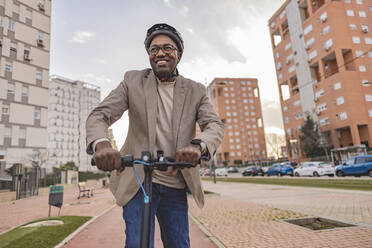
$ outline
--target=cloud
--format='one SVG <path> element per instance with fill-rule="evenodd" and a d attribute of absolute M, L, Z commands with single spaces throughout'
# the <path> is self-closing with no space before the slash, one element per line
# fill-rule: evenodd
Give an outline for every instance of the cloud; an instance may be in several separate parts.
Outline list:
<path fill-rule="evenodd" d="M 263 116 L 265 128 L 265 130 L 276 130 L 278 129 L 283 130 L 282 113 L 280 104 L 276 101 L 264 99 L 261 98 L 261 102 L 263 109 Z"/>
<path fill-rule="evenodd" d="M 107 64 L 107 61 L 104 59 L 95 59 L 96 62 L 102 64 Z"/>
<path fill-rule="evenodd" d="M 170 0 L 163 0 L 164 3 L 170 8 L 172 8 L 173 7 L 170 2 Z"/>
<path fill-rule="evenodd" d="M 92 32 L 86 31 L 77 31 L 79 32 L 75 32 L 73 38 L 72 36 L 72 41 L 78 43 L 83 44 L 87 42 L 93 38 L 96 34 Z"/>

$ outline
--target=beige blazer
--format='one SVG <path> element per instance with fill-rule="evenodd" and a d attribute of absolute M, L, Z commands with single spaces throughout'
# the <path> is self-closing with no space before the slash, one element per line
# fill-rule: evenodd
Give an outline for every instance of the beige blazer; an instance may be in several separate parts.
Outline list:
<path fill-rule="evenodd" d="M 153 151 L 155 146 L 157 109 L 157 83 L 155 75 L 151 69 L 146 69 L 141 71 L 130 71 L 125 74 L 124 79 L 89 115 L 86 124 L 87 153 L 92 154 L 92 143 L 96 140 L 102 138 L 108 138 L 108 127 L 121 117 L 124 112 L 128 109 L 129 121 L 128 137 L 120 151 L 121 155 L 130 154 L 139 159 L 142 151 Z M 172 132 L 174 136 L 174 146 L 178 149 L 187 146 L 193 138 L 201 139 L 206 145 L 210 154 L 213 155 L 222 141 L 224 133 L 224 125 L 214 110 L 206 94 L 206 88 L 201 84 L 178 75 L 175 84 L 173 101 L 172 124 Z M 136 193 L 140 188 L 132 169 L 127 168 L 118 176 L 112 172 L 109 186 L 119 206 L 124 206 Z M 181 170 L 183 177 L 197 204 L 201 208 L 204 204 L 204 197 L 199 172 L 199 166 Z M 144 177 L 143 167 L 137 166 L 136 171 L 142 181 Z M 203 132 L 195 138 L 196 121 Z"/>

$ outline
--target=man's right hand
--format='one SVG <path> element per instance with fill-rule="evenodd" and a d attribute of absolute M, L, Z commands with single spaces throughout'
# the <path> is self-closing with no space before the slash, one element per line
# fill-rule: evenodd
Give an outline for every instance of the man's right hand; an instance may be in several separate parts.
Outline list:
<path fill-rule="evenodd" d="M 121 166 L 121 155 L 117 150 L 113 149 L 109 141 L 103 141 L 98 143 L 97 143 L 95 148 L 96 150 L 93 156 L 93 158 L 97 167 L 101 170 L 106 171 L 110 171 L 117 170 L 117 175 L 121 175 L 119 174 L 124 170 Z"/>

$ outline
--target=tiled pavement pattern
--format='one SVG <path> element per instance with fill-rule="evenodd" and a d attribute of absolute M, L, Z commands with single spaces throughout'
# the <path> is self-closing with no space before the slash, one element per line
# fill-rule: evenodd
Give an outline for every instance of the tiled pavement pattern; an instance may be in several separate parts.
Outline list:
<path fill-rule="evenodd" d="M 361 223 L 372 225 L 372 191 L 359 191 L 349 190 L 327 189 L 303 187 L 293 187 L 273 185 L 254 184 L 244 183 L 227 183 L 219 182 L 215 184 L 203 180 L 204 187 L 208 190 L 219 193 L 223 196 L 228 196 L 237 199 L 254 203 L 263 204 L 269 206 L 296 211 L 302 213 L 313 215 L 330 217 L 350 222 Z"/>
<path fill-rule="evenodd" d="M 190 201 L 190 210 L 205 226 L 211 232 L 216 236 L 228 247 L 272 247 L 278 248 L 283 247 L 287 248 L 294 247 L 324 248 L 329 247 L 372 247 L 372 226 L 360 226 L 323 231 L 314 231 L 279 221 L 283 218 L 291 218 L 302 215 L 299 209 L 310 210 L 317 216 L 325 216 L 329 213 L 333 213 L 332 218 L 336 218 L 340 216 L 350 217 L 354 216 L 358 219 L 366 215 L 360 213 L 364 208 L 354 206 L 357 205 L 370 206 L 372 200 L 371 193 L 355 191 L 325 190 L 264 185 L 224 183 L 217 183 L 203 182 L 206 190 L 220 193 L 221 195 L 207 196 L 205 207 L 201 210 L 197 208 L 193 201 Z M 327 201 L 319 200 L 319 195 L 328 198 L 323 194 L 330 195 Z M 277 209 L 283 206 L 294 211 Z M 349 200 L 354 200 L 353 207 L 350 208 Z M 357 220 L 349 219 L 353 222 L 358 222 Z M 332 207 L 335 211 L 329 211 Z M 339 213 L 336 209 L 342 209 Z"/>
<path fill-rule="evenodd" d="M 372 228 L 368 227 L 353 227 L 317 232 L 309 230 L 290 224 L 281 222 L 280 219 L 291 218 L 295 218 L 302 215 L 291 211 L 274 208 L 254 203 L 250 203 L 222 196 L 210 196 L 206 198 L 206 205 L 202 210 L 198 209 L 194 203 L 190 201 L 190 209 L 194 216 L 202 222 L 208 230 L 218 237 L 223 244 L 227 247 L 235 248 L 250 247 L 270 247 L 275 248 L 306 247 L 313 248 L 317 247 L 321 248 L 332 247 L 372 247 Z"/>
<path fill-rule="evenodd" d="M 0 234 L 21 225 L 36 219 L 48 217 L 49 205 L 48 206 L 49 193 L 49 189 L 42 189 L 39 196 L 32 197 L 14 201 L 0 202 Z M 94 197 L 89 198 L 83 197 L 79 200 L 77 199 L 78 193 L 77 185 L 64 185 L 64 195 L 63 204 L 60 215 L 69 215 L 92 216 L 97 215 L 114 204 L 114 198 L 107 188 L 102 190 L 101 183 L 97 181 L 88 181 L 87 187 L 95 187 Z M 58 216 L 58 208 L 52 207 L 51 216 Z"/>
<path fill-rule="evenodd" d="M 96 247 L 119 248 L 124 247 L 125 237 L 124 233 L 125 225 L 121 217 L 122 212 L 122 208 L 117 206 L 108 212 L 89 225 L 63 247 L 64 248 L 92 248 Z M 190 220 L 190 240 L 192 248 L 214 248 L 216 247 L 201 231 L 195 223 Z M 163 247 L 160 235 L 160 229 L 156 221 L 154 246 L 157 248 Z"/>

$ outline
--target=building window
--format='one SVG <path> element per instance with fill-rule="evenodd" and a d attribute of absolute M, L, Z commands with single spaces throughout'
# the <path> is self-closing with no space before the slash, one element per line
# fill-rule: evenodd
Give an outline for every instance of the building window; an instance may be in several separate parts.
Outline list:
<path fill-rule="evenodd" d="M 370 86 L 371 84 L 368 80 L 364 79 L 362 81 L 362 85 L 365 86 Z"/>
<path fill-rule="evenodd" d="M 359 50 L 356 50 L 356 57 L 363 57 L 363 51 Z"/>
<path fill-rule="evenodd" d="M 23 97 L 27 97 L 29 93 L 29 88 L 24 86 L 22 86 L 22 95 Z"/>
<path fill-rule="evenodd" d="M 336 104 L 339 105 L 340 105 L 344 103 L 344 99 L 343 96 L 341 96 L 336 99 Z"/>
<path fill-rule="evenodd" d="M 347 119 L 347 113 L 345 112 L 341 112 L 339 116 L 340 116 L 340 120 L 344 120 Z"/>
<path fill-rule="evenodd" d="M 11 72 L 12 71 L 12 67 L 11 64 L 7 63 L 5 65 L 5 71 L 7 71 Z"/>
<path fill-rule="evenodd" d="M 330 31 L 330 26 L 329 25 L 327 26 L 323 29 L 323 35 L 325 35 L 329 33 Z"/>
<path fill-rule="evenodd" d="M 330 122 L 329 123 L 329 119 L 330 118 L 327 117 L 320 119 L 319 123 L 321 127 L 322 126 L 329 124 Z"/>
<path fill-rule="evenodd" d="M 8 89 L 7 93 L 14 94 L 15 92 L 15 85 L 11 83 L 8 83 Z"/>
<path fill-rule="evenodd" d="M 347 16 L 354 16 L 354 11 L 352 10 L 347 10 Z"/>
<path fill-rule="evenodd" d="M 312 51 L 309 55 L 309 60 L 311 60 L 317 56 L 317 50 Z"/>
<path fill-rule="evenodd" d="M 368 109 L 369 117 L 372 117 L 372 109 L 370 109 L 369 111 Z"/>
<path fill-rule="evenodd" d="M 26 129 L 24 128 L 20 128 L 19 131 L 19 139 L 26 139 Z"/>
<path fill-rule="evenodd" d="M 306 35 L 310 32 L 312 31 L 312 25 L 311 24 L 305 28 L 303 32 L 304 32 L 304 35 Z"/>
<path fill-rule="evenodd" d="M 357 36 L 353 36 L 352 39 L 353 43 L 358 44 L 360 44 L 360 38 Z"/>
<path fill-rule="evenodd" d="M 341 83 L 340 82 L 336 82 L 334 85 L 334 89 L 337 90 L 341 88 Z"/>
<path fill-rule="evenodd" d="M 11 44 L 10 42 L 10 51 L 12 51 L 16 52 L 17 50 L 17 44 L 12 42 Z"/>
<path fill-rule="evenodd" d="M 352 30 L 356 30 L 357 28 L 356 24 L 349 24 L 350 29 Z"/>
<path fill-rule="evenodd" d="M 363 4 L 362 0 L 356 0 L 356 3 L 360 5 Z"/>
<path fill-rule="evenodd" d="M 366 12 L 364 11 L 359 11 L 359 16 L 363 18 L 364 18 L 368 17 L 366 16 Z"/>
<path fill-rule="evenodd" d="M 293 104 L 294 107 L 297 107 L 301 105 L 301 100 L 296 100 Z"/>
<path fill-rule="evenodd" d="M 326 103 L 325 103 L 318 105 L 317 110 L 319 112 L 321 112 L 327 110 L 327 106 Z"/>
<path fill-rule="evenodd" d="M 12 31 L 14 31 L 15 27 L 15 22 L 13 20 L 9 20 L 8 29 Z"/>
<path fill-rule="evenodd" d="M 372 38 L 370 37 L 365 37 L 365 43 L 370 45 L 371 43 L 372 45 Z"/>
<path fill-rule="evenodd" d="M 367 102 L 371 102 L 372 100 L 372 95 L 371 94 L 367 94 L 366 93 L 365 98 Z"/>
<path fill-rule="evenodd" d="M 20 9 L 19 6 L 15 5 L 13 5 L 13 12 L 17 14 L 19 14 Z"/>
<path fill-rule="evenodd" d="M 363 65 L 359 65 L 359 71 L 362 72 L 366 72 L 366 67 Z"/>
<path fill-rule="evenodd" d="M 32 11 L 30 10 L 26 10 L 26 18 L 31 19 L 32 19 Z"/>
<path fill-rule="evenodd" d="M 364 24 L 361 24 L 361 28 L 364 33 L 368 33 L 369 29 L 368 25 Z"/>
<path fill-rule="evenodd" d="M 40 118 L 40 117 L 41 113 L 40 115 L 41 111 L 39 110 L 35 110 L 34 113 L 34 119 L 39 120 Z"/>
<path fill-rule="evenodd" d="M 290 118 L 289 117 L 285 117 L 285 123 L 289 123 L 290 122 Z"/>
<path fill-rule="evenodd" d="M 5 127 L 4 130 L 4 138 L 11 138 L 11 135 L 12 131 L 11 127 Z"/>
<path fill-rule="evenodd" d="M 9 115 L 9 106 L 7 105 L 3 105 L 2 108 L 2 114 L 5 115 Z"/>

